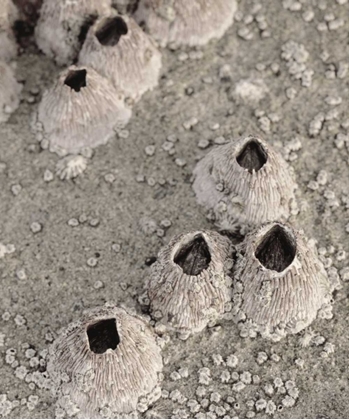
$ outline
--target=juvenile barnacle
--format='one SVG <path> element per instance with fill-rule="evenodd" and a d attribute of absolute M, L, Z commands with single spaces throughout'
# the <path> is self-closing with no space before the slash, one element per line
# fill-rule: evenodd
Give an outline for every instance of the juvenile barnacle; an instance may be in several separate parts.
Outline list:
<path fill-rule="evenodd" d="M 277 222 L 272 222 L 247 235 L 243 243 L 238 246 L 238 256 L 233 272 L 234 283 L 233 298 L 234 305 L 233 312 L 243 328 L 244 322 L 252 322 L 262 335 L 276 341 L 288 333 L 294 334 L 302 330 L 313 322 L 321 308 L 329 305 L 333 288 L 322 264 L 312 247 L 310 247 L 302 234 L 290 226 Z"/>
<path fill-rule="evenodd" d="M 56 340 L 49 349 L 49 358 L 47 369 L 53 382 L 53 392 L 59 397 L 58 403 L 62 406 L 66 399 L 79 410 L 79 416 L 85 418 L 97 418 L 106 410 L 113 416 L 134 412 L 140 399 L 150 402 L 158 393 L 159 374 L 162 369 L 162 357 L 154 335 L 141 317 L 131 315 L 124 309 L 113 306 L 108 306 L 87 311 L 78 322 L 72 323 Z"/>
<path fill-rule="evenodd" d="M 0 123 L 5 122 L 9 119 L 11 113 L 17 109 L 19 105 L 20 101 L 20 94 L 22 89 L 22 85 L 17 82 L 14 75 L 11 67 L 4 62 L 0 61 Z"/>
<path fill-rule="evenodd" d="M 43 135 L 50 141 L 50 151 L 60 151 L 61 155 L 68 154 L 77 154 L 88 148 L 94 148 L 105 143 L 115 134 L 114 130 L 124 127 L 131 116 L 131 110 L 124 104 L 124 96 L 113 87 L 109 81 L 90 68 L 72 66 L 62 72 L 54 84 L 43 96 L 38 108 L 37 121 L 43 125 Z"/>
<path fill-rule="evenodd" d="M 289 218 L 292 206 L 296 203 L 294 192 L 297 187 L 293 171 L 276 151 L 264 141 L 256 137 L 248 136 L 217 147 L 210 152 L 199 162 L 194 170 L 194 181 L 193 186 L 198 202 L 213 212 L 218 222 L 225 226 L 240 224 L 255 225 L 275 220 L 285 221 Z"/>
<path fill-rule="evenodd" d="M 213 39 L 222 37 L 228 28 L 232 25 L 234 16 L 237 8 L 237 4 L 235 0 L 194 0 L 190 1 L 182 0 L 140 0 L 134 16 L 136 20 L 161 46 L 165 46 L 169 44 L 180 46 L 180 45 L 197 46 L 204 45 Z"/>
<path fill-rule="evenodd" d="M 226 272 L 225 262 L 230 258 L 231 248 L 230 241 L 217 233 L 208 231 L 195 231 L 175 236 L 168 245 L 160 250 L 157 261 L 151 267 L 151 275 L 147 286 L 150 303 L 151 314 L 160 322 L 183 336 L 203 330 L 207 324 L 222 316 L 225 310 L 225 305 L 231 298 L 231 280 Z"/>
<path fill-rule="evenodd" d="M 126 97 L 130 98 L 136 101 L 148 90 L 153 89 L 158 83 L 161 66 L 161 54 L 156 47 L 152 39 L 146 34 L 142 30 L 131 17 L 113 14 L 102 17 L 96 21 L 89 31 L 79 56 L 79 63 L 82 65 L 88 65 L 110 80 L 118 90 L 124 93 Z"/>
<path fill-rule="evenodd" d="M 99 15 L 106 13 L 110 10 L 111 4 L 111 0 L 44 0 L 43 4 L 40 11 L 40 17 L 36 27 L 35 34 L 37 45 L 48 56 L 54 58 L 58 65 L 66 65 L 71 63 L 76 57 L 89 27 Z"/>
<path fill-rule="evenodd" d="M 9 61 L 14 58 L 17 54 L 17 49 L 18 49 L 14 34 L 12 28 L 18 16 L 18 11 L 12 0 L 1 0 L 0 3 L 0 60 Z"/>

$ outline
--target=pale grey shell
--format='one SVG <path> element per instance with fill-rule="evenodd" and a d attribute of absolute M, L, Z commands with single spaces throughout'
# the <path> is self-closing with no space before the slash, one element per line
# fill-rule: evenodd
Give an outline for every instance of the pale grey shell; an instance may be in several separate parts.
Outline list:
<path fill-rule="evenodd" d="M 14 23 L 18 16 L 18 11 L 14 4 L 13 4 L 12 0 L 1 0 L 0 3 L 0 60 L 5 61 L 9 61 L 16 57 L 18 48 L 12 28 Z"/>
<path fill-rule="evenodd" d="M 85 27 L 92 23 L 94 19 L 101 15 L 109 12 L 111 5 L 111 0 L 44 0 L 43 4 L 40 11 L 40 17 L 35 30 L 35 36 L 38 47 L 47 55 L 52 58 L 60 65 L 66 65 L 71 64 L 76 57 L 80 48 L 80 39 Z"/>
<path fill-rule="evenodd" d="M 131 116 L 131 110 L 125 105 L 124 96 L 114 88 L 110 82 L 91 68 L 72 66 L 62 72 L 53 86 L 45 92 L 39 105 L 37 119 L 43 126 L 44 134 L 49 141 L 51 151 L 63 150 L 68 153 L 78 153 L 86 147 L 93 148 L 106 143 L 115 133 L 114 129 L 124 128 Z"/>
<path fill-rule="evenodd" d="M 263 335 L 276 341 L 288 333 L 294 334 L 305 328 L 314 321 L 320 309 L 330 304 L 333 287 L 330 283 L 326 272 L 316 253 L 301 233 L 290 226 L 276 222 L 265 225 L 257 230 L 247 235 L 243 243 L 239 246 L 237 260 L 233 272 L 234 283 L 233 312 L 236 316 L 236 321 L 241 321 L 240 326 L 244 330 L 244 323 L 249 324 Z"/>
<path fill-rule="evenodd" d="M 140 0 L 138 7 L 134 15 L 136 20 L 162 47 L 171 44 L 179 46 L 181 45 L 196 46 L 204 45 L 213 39 L 222 37 L 228 28 L 232 25 L 234 16 L 237 8 L 236 0 Z"/>
<path fill-rule="evenodd" d="M 251 135 L 214 148 L 199 162 L 194 170 L 194 178 L 193 188 L 199 203 L 214 212 L 217 221 L 226 226 L 233 225 L 237 223 L 251 225 L 259 225 L 268 221 L 278 220 L 285 221 L 289 218 L 292 206 L 296 203 L 294 192 L 297 187 L 294 178 L 293 169 L 289 167 L 282 157 L 269 145 L 264 141 Z"/>
<path fill-rule="evenodd" d="M 204 329 L 208 323 L 212 322 L 223 315 L 226 303 L 231 300 L 231 280 L 227 273 L 227 264 L 231 259 L 231 248 L 230 241 L 217 233 L 208 231 L 195 231 L 175 236 L 168 245 L 160 250 L 157 261 L 152 265 L 150 278 L 148 286 L 148 295 L 150 302 L 151 313 L 154 318 L 174 331 L 185 334 L 198 332 Z"/>
<path fill-rule="evenodd" d="M 113 14 L 101 17 L 90 29 L 88 33 L 79 57 L 79 61 L 80 65 L 88 65 L 110 80 L 119 91 L 124 93 L 126 98 L 130 98 L 136 101 L 148 90 L 152 90 L 158 83 L 161 66 L 161 54 L 150 37 L 142 31 L 142 30 L 131 17 Z"/>
<path fill-rule="evenodd" d="M 67 401 L 79 410 L 79 417 L 90 418 L 100 417 L 102 412 L 109 412 L 115 419 L 118 414 L 129 413 L 135 411 L 140 398 L 148 398 L 158 387 L 158 375 L 163 367 L 161 354 L 153 333 L 141 317 L 131 315 L 124 309 L 112 306 L 97 308 L 86 312 L 79 321 L 70 324 L 64 333 L 60 335 L 50 347 L 47 369 L 54 386 L 53 393 L 62 401 Z"/>
<path fill-rule="evenodd" d="M 131 13 L 134 12 L 137 6 L 138 2 L 138 0 L 112 0 L 112 4 L 114 8 L 115 7 L 118 12 L 123 14 L 127 13 Z"/>
<path fill-rule="evenodd" d="M 18 107 L 20 102 L 20 94 L 22 90 L 22 85 L 18 83 L 15 77 L 12 69 L 9 65 L 4 62 L 0 61 L 0 123 L 5 122 L 9 119 L 11 113 L 15 111 Z"/>

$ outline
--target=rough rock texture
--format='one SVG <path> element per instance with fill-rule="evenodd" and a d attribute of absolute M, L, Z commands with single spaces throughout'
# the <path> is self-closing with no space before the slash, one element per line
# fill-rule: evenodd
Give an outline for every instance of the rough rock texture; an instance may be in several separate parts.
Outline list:
<path fill-rule="evenodd" d="M 18 16 L 18 12 L 17 9 L 11 0 L 2 0 L 0 3 L 0 60 L 9 61 L 13 59 L 17 54 L 18 49 L 13 31 L 13 26 Z"/>
<path fill-rule="evenodd" d="M 123 92 L 126 97 L 135 101 L 139 100 L 146 91 L 154 89 L 158 84 L 161 66 L 161 54 L 156 47 L 152 39 L 146 34 L 142 30 L 131 17 L 124 16 L 111 15 L 100 19 L 91 27 L 88 33 L 84 44 L 79 56 L 79 61 L 80 65 L 86 65 L 91 67 L 111 81 L 119 92 Z"/>
<path fill-rule="evenodd" d="M 20 94 L 22 90 L 22 85 L 18 83 L 16 79 L 13 71 L 11 67 L 4 62 L 0 61 L 0 123 L 6 122 L 10 117 L 11 113 L 12 113 L 18 108 L 20 101 Z"/>

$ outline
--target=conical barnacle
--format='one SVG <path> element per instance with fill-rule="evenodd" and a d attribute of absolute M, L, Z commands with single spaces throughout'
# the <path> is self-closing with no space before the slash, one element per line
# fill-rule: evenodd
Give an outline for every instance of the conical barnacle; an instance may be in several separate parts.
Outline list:
<path fill-rule="evenodd" d="M 71 324 L 62 335 L 58 337 L 49 350 L 49 359 L 47 369 L 53 382 L 53 390 L 61 402 L 67 400 L 79 410 L 79 415 L 95 418 L 107 410 L 113 419 L 118 414 L 125 414 L 135 411 L 140 398 L 151 402 L 159 389 L 159 380 L 158 375 L 162 369 L 162 360 L 160 349 L 156 343 L 155 336 L 141 317 L 131 315 L 124 309 L 113 306 L 107 306 L 87 311 L 79 321 Z"/>
<path fill-rule="evenodd" d="M 225 312 L 225 305 L 231 300 L 231 279 L 226 273 L 231 251 L 230 241 L 217 233 L 208 231 L 195 231 L 175 236 L 166 247 L 160 250 L 157 261 L 151 267 L 151 275 L 147 286 L 151 312 L 153 317 L 171 329 L 184 335 L 201 331 L 207 324 L 216 320 Z"/>
<path fill-rule="evenodd" d="M 56 168 L 56 173 L 60 178 L 62 180 L 69 180 L 76 177 L 81 174 L 86 170 L 87 166 L 87 160 L 84 156 L 78 155 L 71 155 L 63 158 L 57 163 Z"/>
<path fill-rule="evenodd" d="M 12 28 L 18 16 L 18 13 L 17 9 L 11 0 L 1 0 L 0 3 L 0 60 L 9 61 L 14 58 L 17 54 L 17 45 L 14 34 Z"/>
<path fill-rule="evenodd" d="M 115 14 L 102 17 L 90 28 L 84 44 L 79 56 L 79 63 L 82 65 L 88 65 L 110 80 L 118 90 L 124 93 L 126 97 L 137 100 L 148 90 L 152 89 L 158 84 L 158 80 L 161 67 L 161 54 L 149 36 L 143 32 L 133 19 L 127 16 L 121 16 Z"/>
<path fill-rule="evenodd" d="M 218 223 L 233 224 L 257 225 L 275 220 L 286 221 L 290 215 L 292 207 L 296 204 L 294 192 L 297 186 L 294 180 L 293 171 L 276 151 L 264 141 L 253 136 L 249 136 L 217 147 L 207 154 L 197 165 L 194 171 L 194 181 L 193 186 L 197 199 L 200 204 L 213 211 Z"/>
<path fill-rule="evenodd" d="M 6 122 L 9 118 L 11 113 L 16 110 L 19 105 L 20 101 L 20 94 L 22 89 L 22 85 L 18 83 L 16 79 L 10 66 L 5 63 L 0 61 L 0 122 Z"/>
<path fill-rule="evenodd" d="M 124 127 L 131 116 L 131 110 L 124 104 L 124 96 L 115 89 L 109 81 L 90 68 L 72 66 L 62 72 L 52 88 L 45 92 L 39 105 L 37 119 L 43 126 L 44 134 L 50 143 L 50 150 L 62 149 L 67 153 L 76 154 L 86 147 L 94 148 L 105 143 L 115 134 L 113 130 Z"/>
<path fill-rule="evenodd" d="M 89 27 L 99 15 L 106 13 L 110 10 L 112 0 L 44 0 L 40 13 L 40 17 L 36 27 L 35 34 L 37 45 L 48 56 L 54 58 L 59 65 L 66 65 L 71 63 L 76 57 Z"/>
<path fill-rule="evenodd" d="M 197 46 L 206 44 L 212 39 L 217 38 L 221 38 L 228 28 L 232 25 L 237 6 L 236 0 L 193 0 L 189 1 L 183 0 L 140 0 L 139 4 L 134 16 L 136 20 L 161 46 L 165 46 L 169 44 L 176 45 L 182 45 Z"/>
<path fill-rule="evenodd" d="M 245 321 L 252 323 L 263 336 L 276 340 L 289 333 L 296 333 L 308 326 L 316 317 L 321 308 L 329 305 L 333 288 L 329 281 L 325 270 L 317 255 L 301 233 L 289 226 L 276 222 L 272 222 L 247 235 L 244 241 L 238 248 L 238 256 L 233 272 L 234 283 L 233 312 L 236 316 L 237 321 L 241 321 L 240 326 L 243 331 Z"/>

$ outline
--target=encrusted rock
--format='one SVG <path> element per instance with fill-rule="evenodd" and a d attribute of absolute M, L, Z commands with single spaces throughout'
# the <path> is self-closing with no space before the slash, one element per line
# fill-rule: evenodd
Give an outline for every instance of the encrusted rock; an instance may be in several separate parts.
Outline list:
<path fill-rule="evenodd" d="M 231 300 L 231 279 L 226 273 L 226 264 L 229 259 L 231 251 L 230 240 L 214 232 L 204 231 L 195 231 L 176 236 L 159 252 L 157 262 L 152 265 L 148 289 L 151 312 L 153 317 L 170 328 L 183 334 L 195 333 L 204 329 L 208 323 L 213 322 L 225 312 L 225 304 Z"/>
<path fill-rule="evenodd" d="M 288 333 L 297 333 L 312 323 L 322 308 L 329 308 L 333 287 L 320 260 L 301 233 L 295 230 L 290 226 L 276 222 L 265 225 L 257 230 L 247 235 L 243 243 L 238 246 L 238 255 L 234 270 L 233 311 L 242 328 L 246 321 L 253 323 L 262 335 L 276 341 L 280 339 Z"/>
<path fill-rule="evenodd" d="M 297 186 L 294 180 L 293 170 L 287 164 L 279 154 L 274 151 L 272 147 L 262 140 L 252 136 L 248 136 L 217 147 L 208 153 L 197 165 L 194 171 L 195 178 L 193 186 L 197 199 L 200 204 L 213 211 L 217 221 L 224 226 L 233 226 L 237 224 L 255 225 L 274 220 L 286 221 L 290 215 L 292 206 L 296 204 L 294 192 Z"/>
<path fill-rule="evenodd" d="M 120 16 L 116 14 L 112 14 L 99 18 L 88 32 L 85 42 L 79 56 L 79 63 L 93 68 L 102 75 L 109 79 L 113 83 L 117 90 L 125 94 L 125 96 L 136 101 L 148 90 L 153 89 L 158 83 L 161 66 L 161 54 L 156 47 L 152 39 L 146 34 L 142 30 L 132 18 L 127 16 Z"/>
<path fill-rule="evenodd" d="M 94 148 L 105 143 L 115 134 L 115 130 L 124 127 L 131 116 L 131 110 L 124 104 L 124 96 L 113 87 L 110 82 L 91 68 L 71 66 L 60 74 L 57 80 L 51 88 L 45 92 L 39 105 L 37 119 L 43 126 L 43 133 L 50 143 L 50 150 L 63 155 L 69 153 L 76 154 L 87 148 Z"/>
<path fill-rule="evenodd" d="M 11 113 L 15 111 L 18 107 L 20 102 L 20 94 L 22 90 L 22 85 L 17 82 L 14 75 L 11 67 L 4 62 L 0 61 L 0 123 L 5 122 L 9 119 Z"/>
<path fill-rule="evenodd" d="M 134 16 L 136 20 L 140 25 L 144 25 L 145 29 L 161 46 L 165 46 L 169 44 L 195 46 L 207 44 L 212 39 L 222 37 L 228 28 L 232 25 L 237 6 L 236 0 L 198 0 L 194 1 L 178 0 L 140 0 L 139 4 Z"/>
<path fill-rule="evenodd" d="M 11 0 L 1 0 L 0 3 L 0 60 L 9 61 L 13 59 L 17 54 L 17 49 L 18 49 L 14 34 L 12 28 L 18 16 L 18 11 L 14 4 Z"/>
<path fill-rule="evenodd" d="M 80 417 L 89 418 L 96 418 L 107 413 L 113 417 L 135 411 L 139 402 L 150 403 L 160 396 L 158 389 L 158 375 L 162 369 L 162 360 L 159 348 L 156 343 L 154 334 L 140 317 L 131 315 L 123 309 L 110 306 L 94 309 L 86 312 L 80 320 L 71 324 L 56 340 L 50 348 L 47 368 L 54 385 L 54 393 L 58 398 L 60 407 L 69 413 L 68 409 L 74 408 L 74 414 L 78 412 Z"/>

